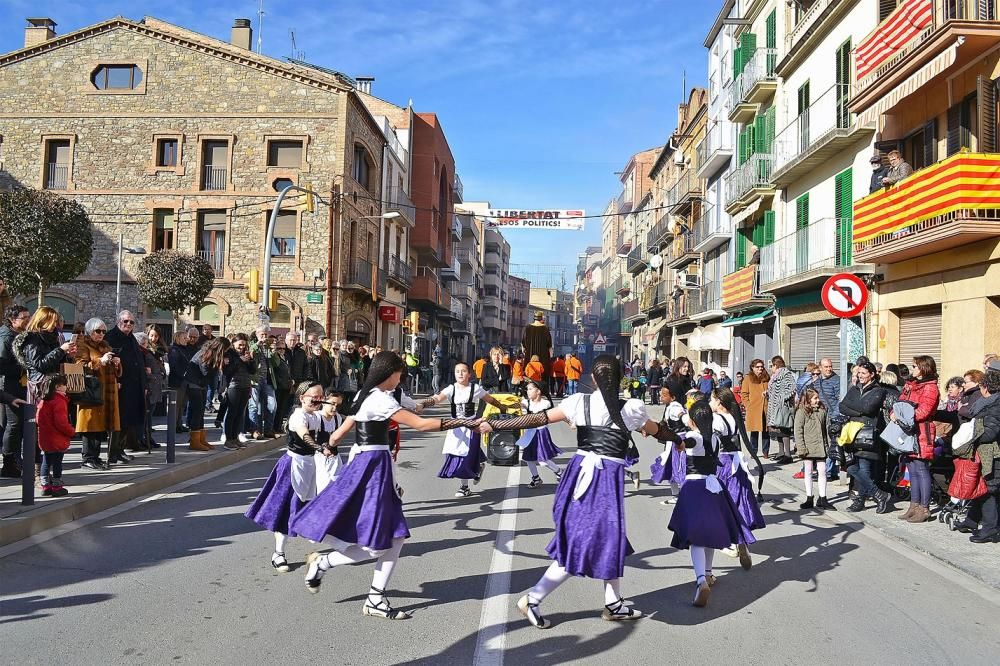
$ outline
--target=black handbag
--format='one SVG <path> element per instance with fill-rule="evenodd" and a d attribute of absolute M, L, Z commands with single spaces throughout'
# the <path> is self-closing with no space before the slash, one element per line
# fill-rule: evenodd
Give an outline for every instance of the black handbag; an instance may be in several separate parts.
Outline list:
<path fill-rule="evenodd" d="M 84 375 L 84 390 L 82 393 L 74 394 L 74 399 L 79 406 L 86 407 L 96 407 L 104 405 L 103 392 L 103 387 L 99 377 L 92 375 Z"/>

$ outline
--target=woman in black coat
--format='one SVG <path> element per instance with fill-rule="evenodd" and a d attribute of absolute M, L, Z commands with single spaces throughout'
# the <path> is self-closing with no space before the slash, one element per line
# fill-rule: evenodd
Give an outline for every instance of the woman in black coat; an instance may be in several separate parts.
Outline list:
<path fill-rule="evenodd" d="M 884 424 L 884 409 L 887 396 L 885 387 L 877 381 L 875 367 L 870 363 L 863 363 L 855 367 L 858 383 L 850 387 L 839 405 L 840 413 L 848 419 L 848 423 L 860 423 L 861 427 L 848 450 L 855 460 L 847 466 L 848 474 L 854 479 L 857 497 L 847 510 L 855 513 L 864 509 L 866 500 L 870 497 L 876 501 L 878 514 L 889 510 L 891 494 L 876 487 L 877 469 L 884 454 L 883 445 L 878 435 Z"/>
<path fill-rule="evenodd" d="M 497 348 L 493 348 L 490 353 L 490 361 L 484 365 L 481 381 L 483 388 L 492 392 L 510 392 L 511 368 L 502 362 L 502 352 Z"/>
<path fill-rule="evenodd" d="M 658 359 L 653 359 L 647 373 L 647 382 L 650 398 L 650 404 L 654 405 L 658 404 L 659 390 L 663 381 L 663 370 Z"/>

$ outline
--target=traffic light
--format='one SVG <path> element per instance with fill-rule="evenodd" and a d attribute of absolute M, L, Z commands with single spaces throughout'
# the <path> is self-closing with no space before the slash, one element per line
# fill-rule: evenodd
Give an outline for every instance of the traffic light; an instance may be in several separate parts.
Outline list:
<path fill-rule="evenodd" d="M 273 288 L 269 289 L 268 300 L 267 306 L 270 312 L 275 312 L 278 307 L 280 292 L 276 289 Z"/>
<path fill-rule="evenodd" d="M 260 271 L 255 268 L 249 271 L 247 275 L 247 281 L 245 284 L 247 298 L 250 302 L 259 303 L 260 299 Z"/>
<path fill-rule="evenodd" d="M 411 324 L 409 319 L 403 319 L 402 324 L 402 328 L 404 335 L 408 335 L 412 334 Z"/>
<path fill-rule="evenodd" d="M 409 316 L 411 330 L 414 335 L 418 334 L 420 330 L 420 313 L 417 311 L 412 311 Z"/>
<path fill-rule="evenodd" d="M 305 200 L 305 208 L 308 213 L 315 213 L 315 199 L 313 190 L 310 183 L 306 185 Z"/>

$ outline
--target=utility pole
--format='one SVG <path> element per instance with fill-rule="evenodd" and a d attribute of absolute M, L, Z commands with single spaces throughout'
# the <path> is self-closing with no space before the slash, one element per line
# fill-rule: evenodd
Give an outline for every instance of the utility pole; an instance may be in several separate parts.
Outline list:
<path fill-rule="evenodd" d="M 262 302 L 259 309 L 261 321 L 265 323 L 269 320 L 270 310 L 269 306 L 271 283 L 271 275 L 272 255 L 271 251 L 277 218 L 283 201 L 288 193 L 293 190 L 305 193 L 307 197 L 307 204 L 311 209 L 313 193 L 311 189 L 293 185 L 288 185 L 280 191 L 270 215 L 265 243 L 265 258 L 263 274 L 263 291 Z"/>

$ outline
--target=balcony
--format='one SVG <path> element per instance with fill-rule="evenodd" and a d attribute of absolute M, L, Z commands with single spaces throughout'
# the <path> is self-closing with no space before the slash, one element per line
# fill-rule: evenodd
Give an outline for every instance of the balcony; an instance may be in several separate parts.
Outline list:
<path fill-rule="evenodd" d="M 488 269 L 484 276 L 484 284 L 488 287 L 493 287 L 499 291 L 504 286 L 498 270 L 491 272 L 492 269 Z"/>
<path fill-rule="evenodd" d="M 207 262 L 211 267 L 214 272 L 216 278 L 220 278 L 224 276 L 224 258 L 223 253 L 209 250 L 199 250 L 196 254 Z"/>
<path fill-rule="evenodd" d="M 56 190 L 63 190 L 67 189 L 69 170 L 69 165 L 60 163 L 48 163 L 46 167 L 45 182 L 45 189 Z"/>
<path fill-rule="evenodd" d="M 777 79 L 774 72 L 777 58 L 777 50 L 773 48 L 757 48 L 741 72 L 729 86 L 730 99 L 729 112 L 729 120 L 733 122 L 745 123 L 751 120 L 756 114 L 758 107 L 772 97 L 777 87 Z"/>
<path fill-rule="evenodd" d="M 461 203 L 464 199 L 464 186 L 462 181 L 457 172 L 454 175 L 453 191 L 455 198 L 455 203 Z"/>
<path fill-rule="evenodd" d="M 624 191 L 616 198 L 616 212 L 621 215 L 624 215 L 631 212 L 633 206 L 632 193 Z"/>
<path fill-rule="evenodd" d="M 638 323 L 646 318 L 646 314 L 640 307 L 640 302 L 638 298 L 622 303 L 622 320 L 634 324 Z"/>
<path fill-rule="evenodd" d="M 479 266 L 479 259 L 477 254 L 468 249 L 458 249 L 457 254 L 460 264 L 464 265 L 473 270 Z"/>
<path fill-rule="evenodd" d="M 353 263 L 348 266 L 348 272 L 345 287 L 366 290 L 372 293 L 374 284 L 378 295 L 386 295 L 388 275 L 386 271 L 379 270 L 378 266 L 364 259 L 355 259 Z"/>
<path fill-rule="evenodd" d="M 862 126 L 857 124 L 848 108 L 850 88 L 849 84 L 834 84 L 777 135 L 773 146 L 774 162 L 771 181 L 777 187 L 784 187 L 810 172 L 862 139 L 868 140 L 875 129 L 874 121 Z"/>
<path fill-rule="evenodd" d="M 632 333 L 632 323 L 623 319 L 618 322 L 617 328 L 620 336 L 630 337 Z"/>
<path fill-rule="evenodd" d="M 401 215 L 405 222 L 411 226 L 415 223 L 415 206 L 407 193 L 401 187 L 391 187 L 388 192 L 388 200 L 385 207 L 386 212 L 397 212 Z"/>
<path fill-rule="evenodd" d="M 659 220 L 647 235 L 647 245 L 648 251 L 652 253 L 657 251 L 662 245 L 672 237 L 672 222 L 670 214 L 665 211 L 660 216 Z"/>
<path fill-rule="evenodd" d="M 227 177 L 228 169 L 207 164 L 202 166 L 202 190 L 211 191 L 223 191 L 227 189 Z"/>
<path fill-rule="evenodd" d="M 431 268 L 425 266 L 417 269 L 417 273 L 414 277 L 413 284 L 406 296 L 410 302 L 421 303 L 441 310 L 450 312 L 451 302 L 451 297 L 444 289 L 436 274 Z"/>
<path fill-rule="evenodd" d="M 484 315 L 481 319 L 482 327 L 485 329 L 490 329 L 499 331 L 505 329 L 505 325 L 503 324 L 498 316 L 488 315 Z"/>
<path fill-rule="evenodd" d="M 799 290 L 809 286 L 817 287 L 829 277 L 850 267 L 850 273 L 864 273 L 873 272 L 874 266 L 853 266 L 850 243 L 851 235 L 851 219 L 830 217 L 818 220 L 761 248 L 760 261 L 760 289 L 764 292 L 778 294 L 792 289 Z"/>
<path fill-rule="evenodd" d="M 758 198 L 773 196 L 775 188 L 771 180 L 774 158 L 771 154 L 758 153 L 753 155 L 729 174 L 726 181 L 726 211 L 731 215 L 741 210 Z"/>
<path fill-rule="evenodd" d="M 450 304 L 450 308 L 449 312 L 452 319 L 460 321 L 464 318 L 464 306 L 463 301 L 452 298 Z"/>
<path fill-rule="evenodd" d="M 412 270 L 410 266 L 404 261 L 398 257 L 393 256 L 389 258 L 388 275 L 389 279 L 395 282 L 405 290 L 409 288 L 413 283 Z"/>
<path fill-rule="evenodd" d="M 1000 198 L 997 194 L 996 183 L 1000 181 L 1000 154 L 959 153 L 915 173 L 893 188 L 870 195 L 854 202 L 853 246 L 853 260 L 874 263 L 894 263 L 1000 236 Z"/>
<path fill-rule="evenodd" d="M 616 244 L 616 250 L 617 254 L 626 254 L 632 249 L 632 235 L 623 231 L 618 236 Z"/>
<path fill-rule="evenodd" d="M 760 293 L 758 278 L 758 267 L 755 263 L 744 268 L 724 276 L 722 281 L 721 300 L 721 307 L 727 311 L 737 311 L 760 305 L 770 304 L 770 298 Z"/>
<path fill-rule="evenodd" d="M 469 231 L 474 239 L 475 239 L 477 248 L 482 242 L 482 236 L 480 227 L 476 223 L 472 215 L 460 215 L 459 217 L 461 221 L 463 230 L 463 236 L 465 231 Z"/>
<path fill-rule="evenodd" d="M 775 73 L 779 76 L 801 64 L 808 55 L 814 51 L 829 28 L 837 25 L 839 20 L 855 5 L 857 0 L 806 0 L 797 4 L 805 9 L 791 9 L 797 12 L 794 25 L 785 35 L 785 55 L 775 68 Z"/>
<path fill-rule="evenodd" d="M 461 277 L 461 267 L 459 258 L 457 256 L 453 256 L 451 263 L 446 266 L 441 268 L 440 273 L 441 279 L 445 281 L 458 281 Z"/>
<path fill-rule="evenodd" d="M 439 236 L 439 224 L 440 216 L 435 210 L 430 224 L 424 223 L 415 226 L 410 235 L 410 246 L 421 258 L 423 263 L 435 266 L 439 266 L 444 259 L 444 249 Z"/>
<path fill-rule="evenodd" d="M 702 183 L 693 170 L 689 169 L 682 174 L 676 183 L 671 189 L 668 195 L 668 212 L 672 214 L 683 214 L 692 207 L 693 202 L 701 198 L 702 190 Z"/>
<path fill-rule="evenodd" d="M 729 165 L 733 154 L 733 146 L 732 127 L 729 123 L 721 122 L 715 122 L 708 126 L 705 137 L 697 146 L 697 178 L 705 179 Z"/>
<path fill-rule="evenodd" d="M 724 215 L 721 210 L 711 207 L 700 216 L 695 222 L 692 229 L 693 237 L 693 251 L 704 253 L 728 243 L 732 237 L 732 222 L 728 215 Z"/>
<path fill-rule="evenodd" d="M 455 241 L 460 242 L 462 239 L 463 227 L 461 221 L 457 215 L 453 215 L 451 227 L 452 236 Z"/>
<path fill-rule="evenodd" d="M 626 262 L 626 269 L 629 273 L 634 274 L 639 273 L 645 270 L 647 266 L 646 262 L 643 256 L 645 247 L 644 249 L 641 245 L 636 245 L 629 253 Z"/>
<path fill-rule="evenodd" d="M 683 233 L 675 236 L 671 248 L 666 264 L 670 268 L 680 268 L 695 261 L 699 258 L 699 254 L 694 250 L 694 233 L 687 231 Z"/>
<path fill-rule="evenodd" d="M 687 292 L 691 299 L 689 311 L 689 316 L 692 320 L 699 321 L 724 317 L 725 313 L 721 303 L 721 285 L 717 282 L 707 282 L 697 291 L 692 290 Z M 691 297 L 692 293 L 697 296 Z"/>
<path fill-rule="evenodd" d="M 934 77 L 943 75 L 953 65 L 973 62 L 1000 43 L 1000 26 L 998 22 L 998 0 L 904 0 L 899 7 L 858 44 L 853 53 L 855 76 L 854 95 L 850 105 L 852 111 L 858 112 L 877 104 L 883 104 L 889 93 L 905 82 L 910 92 Z M 959 52 L 955 44 L 960 37 L 964 38 Z M 885 108 L 878 111 L 882 114 L 890 109 Z"/>

